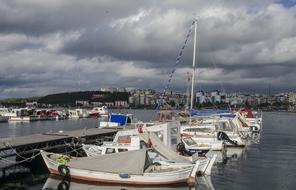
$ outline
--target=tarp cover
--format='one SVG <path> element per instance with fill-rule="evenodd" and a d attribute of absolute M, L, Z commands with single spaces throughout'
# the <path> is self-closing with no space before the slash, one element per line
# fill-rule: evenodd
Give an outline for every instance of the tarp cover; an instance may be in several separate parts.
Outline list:
<path fill-rule="evenodd" d="M 169 160 L 181 162 L 185 162 L 190 163 L 190 158 L 182 156 L 178 154 L 172 150 L 167 146 L 153 133 L 144 132 L 139 134 L 139 137 L 147 143 L 149 143 L 149 138 L 152 145 L 153 147 L 160 155 Z"/>
<path fill-rule="evenodd" d="M 217 115 L 227 117 L 234 117 L 234 114 L 233 116 L 230 110 L 225 110 L 211 109 L 207 109 L 205 110 L 191 110 L 191 115 L 194 116 L 192 115 L 204 116 Z"/>
<path fill-rule="evenodd" d="M 113 114 L 113 112 L 110 116 L 110 122 L 113 122 L 121 124 L 119 125 L 122 126 L 126 125 L 128 120 L 128 116 L 121 114 Z"/>
<path fill-rule="evenodd" d="M 150 163 L 151 163 L 148 156 L 147 151 L 147 149 L 142 149 L 138 150 L 130 151 L 125 152 L 109 154 L 98 156 L 92 157 L 76 158 L 71 160 L 68 165 L 69 167 L 78 169 L 95 171 L 102 172 L 115 173 L 119 173 L 117 174 L 123 173 L 135 175 L 142 175 L 147 167 L 149 167 Z"/>
<path fill-rule="evenodd" d="M 254 118 L 254 116 L 251 110 L 252 109 L 244 108 L 238 111 L 241 113 L 239 114 L 244 115 L 248 118 Z"/>

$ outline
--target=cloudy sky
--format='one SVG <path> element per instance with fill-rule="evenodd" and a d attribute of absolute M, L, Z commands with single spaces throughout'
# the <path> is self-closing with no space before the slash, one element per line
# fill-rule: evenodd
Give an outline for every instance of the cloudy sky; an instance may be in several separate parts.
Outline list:
<path fill-rule="evenodd" d="M 93 90 L 103 87 L 127 87 L 163 89 L 194 18 L 198 18 L 197 76 L 196 81 L 197 89 L 209 90 L 214 89 L 229 91 L 267 92 L 269 85 L 274 92 L 296 90 L 296 5 L 296 0 L 213 0 L 209 1 L 199 0 L 151 0 L 147 1 L 133 0 L 84 0 L 0 0 L 0 98 L 36 96 L 59 92 L 83 90 Z M 186 85 L 187 72 L 191 71 L 192 59 L 192 46 L 193 36 L 190 36 L 188 45 L 184 51 L 182 59 L 176 70 L 171 85 L 174 90 L 186 91 Z"/>

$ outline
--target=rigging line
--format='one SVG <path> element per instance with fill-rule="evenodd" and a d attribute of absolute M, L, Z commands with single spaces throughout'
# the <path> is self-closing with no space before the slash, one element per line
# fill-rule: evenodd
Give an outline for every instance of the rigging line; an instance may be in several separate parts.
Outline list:
<path fill-rule="evenodd" d="M 209 56 L 210 58 L 210 63 L 215 67 L 213 68 L 218 68 L 217 65 L 214 60 L 214 56 Z M 224 86 L 222 82 L 223 81 L 218 80 L 220 86 L 222 90 L 225 94 L 226 96 L 226 91 Z M 229 110 L 232 111 L 231 107 L 228 101 L 227 105 Z M 207 50 L 210 52 L 212 49 L 208 46 L 206 46 Z M 209 68 L 205 68 L 208 70 L 209 70 Z"/>
<path fill-rule="evenodd" d="M 210 55 L 210 59 L 212 66 L 213 64 L 214 68 L 218 68 L 216 63 L 215 62 L 213 57 L 211 56 Z M 222 90 L 225 94 L 226 97 L 226 91 L 224 86 L 222 82 L 223 81 L 218 80 L 220 81 L 218 81 L 220 86 L 221 86 Z M 228 101 L 227 105 L 229 110 L 232 111 L 231 108 L 230 104 L 229 103 Z"/>
<path fill-rule="evenodd" d="M 225 2 L 221 0 L 219 0 L 216 5 L 216 7 L 223 7 L 225 4 Z M 226 93 L 226 92 L 223 84 L 220 80 L 219 83 L 223 92 Z M 215 68 L 217 68 L 215 63 L 213 59 L 214 58 L 210 56 L 210 60 L 212 64 L 212 66 L 213 64 Z M 230 105 L 228 102 L 227 105 L 230 111 L 232 110 Z M 197 84 L 201 86 L 197 86 L 200 87 L 200 92 L 202 88 L 202 85 L 201 84 Z M 214 107 L 218 108 L 216 104 L 214 103 L 212 103 Z M 208 50 L 209 52 L 210 48 L 209 47 L 205 46 Z M 202 23 L 202 19 L 200 19 L 201 21 Z M 209 70 L 208 68 L 205 69 Z"/>
<path fill-rule="evenodd" d="M 161 108 L 160 107 L 163 103 L 164 97 L 166 92 L 169 87 L 170 84 L 173 76 L 176 70 L 177 65 L 180 63 L 183 53 L 184 50 L 187 44 L 188 40 L 191 35 L 193 26 L 194 26 L 195 20 L 191 23 L 190 28 L 187 34 L 184 42 L 183 45 L 180 50 L 175 62 L 174 66 L 169 76 L 169 79 L 168 79 L 162 94 L 160 103 L 158 104 L 157 109 Z"/>

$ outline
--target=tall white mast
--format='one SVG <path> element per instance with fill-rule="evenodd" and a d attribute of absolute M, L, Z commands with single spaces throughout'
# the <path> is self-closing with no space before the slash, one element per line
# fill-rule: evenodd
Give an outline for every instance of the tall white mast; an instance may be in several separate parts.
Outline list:
<path fill-rule="evenodd" d="M 196 54 L 196 50 L 197 34 L 197 20 L 195 20 L 194 23 L 194 40 L 193 55 L 193 63 L 191 84 L 191 99 L 190 110 L 194 109 L 193 108 L 194 93 L 194 89 L 195 73 L 195 64 Z"/>

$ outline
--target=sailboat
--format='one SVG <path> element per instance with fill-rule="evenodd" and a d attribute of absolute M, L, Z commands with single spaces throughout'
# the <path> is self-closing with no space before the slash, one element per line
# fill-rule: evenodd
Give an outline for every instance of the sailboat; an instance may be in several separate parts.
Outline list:
<path fill-rule="evenodd" d="M 204 144 L 208 146 L 212 146 L 212 150 L 218 150 L 225 151 L 225 144 L 229 146 L 246 146 L 246 140 L 241 137 L 237 125 L 232 122 L 232 118 L 227 118 L 221 117 L 221 113 L 224 114 L 226 113 L 222 112 L 217 115 L 219 117 L 214 117 L 211 115 L 205 115 L 198 117 L 192 118 L 193 113 L 194 95 L 194 90 L 196 62 L 197 30 L 197 20 L 195 20 L 194 25 L 194 35 L 193 58 L 192 68 L 191 87 L 190 103 L 189 118 L 189 122 L 181 126 L 181 135 L 187 138 L 188 136 L 192 138 L 195 142 L 200 144 Z M 232 113 L 227 112 L 227 116 Z"/>

